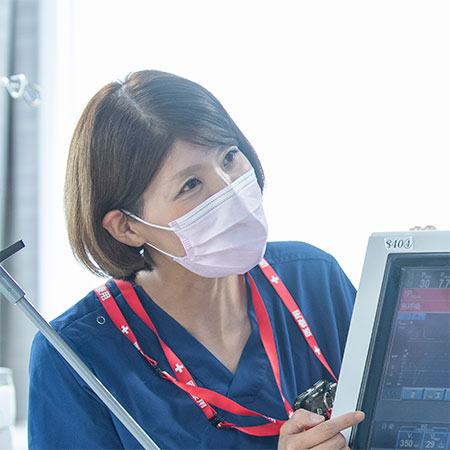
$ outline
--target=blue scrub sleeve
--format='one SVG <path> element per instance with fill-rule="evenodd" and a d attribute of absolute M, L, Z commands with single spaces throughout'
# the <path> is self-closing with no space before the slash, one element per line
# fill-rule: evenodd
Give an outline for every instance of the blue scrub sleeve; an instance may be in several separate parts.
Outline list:
<path fill-rule="evenodd" d="M 37 333 L 33 341 L 30 359 L 30 379 L 28 429 L 29 449 L 91 449 L 95 448 L 110 449 L 123 448 L 114 426 L 108 409 L 73 370 L 41 333 Z"/>

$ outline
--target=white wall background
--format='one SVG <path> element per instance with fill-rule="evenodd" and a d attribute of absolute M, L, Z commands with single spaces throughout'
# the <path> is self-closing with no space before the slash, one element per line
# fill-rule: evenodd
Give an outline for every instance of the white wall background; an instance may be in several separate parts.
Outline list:
<path fill-rule="evenodd" d="M 41 220 L 39 224 L 42 236 L 41 287 L 41 310 L 49 319 L 56 316 L 101 282 L 76 263 L 67 245 L 62 200 L 65 163 L 71 135 L 86 103 L 103 85 L 136 70 L 151 68 L 172 72 L 203 84 L 219 98 L 261 156 L 267 179 L 265 205 L 272 240 L 294 239 L 309 242 L 333 254 L 357 287 L 367 240 L 372 231 L 405 230 L 412 226 L 432 224 L 441 229 L 450 229 L 449 195 L 450 191 L 450 3 L 446 1 L 383 0 L 373 1 L 197 0 L 183 1 L 43 0 L 42 15 L 43 67 L 40 80 L 43 88 L 41 154 Z"/>

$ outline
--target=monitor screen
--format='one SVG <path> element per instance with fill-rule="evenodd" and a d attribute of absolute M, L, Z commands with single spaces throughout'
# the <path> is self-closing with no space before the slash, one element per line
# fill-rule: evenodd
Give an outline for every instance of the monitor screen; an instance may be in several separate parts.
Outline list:
<path fill-rule="evenodd" d="M 353 449 L 450 449 L 450 253 L 412 253 L 408 254 L 392 254 L 388 256 L 373 332 L 357 407 L 366 413 L 366 419 L 354 429 L 351 439 Z"/>

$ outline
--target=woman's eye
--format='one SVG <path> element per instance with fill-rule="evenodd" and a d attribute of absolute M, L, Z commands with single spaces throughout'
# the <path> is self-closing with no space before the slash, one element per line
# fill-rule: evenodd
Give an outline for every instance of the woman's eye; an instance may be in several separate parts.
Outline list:
<path fill-rule="evenodd" d="M 199 179 L 195 178 L 191 178 L 186 182 L 180 192 L 181 193 L 186 192 L 190 190 L 195 188 L 197 185 L 201 183 Z"/>
<path fill-rule="evenodd" d="M 231 149 L 233 150 L 229 150 L 225 156 L 225 164 L 229 164 L 233 162 L 237 157 L 239 152 L 239 150 L 235 149 Z"/>

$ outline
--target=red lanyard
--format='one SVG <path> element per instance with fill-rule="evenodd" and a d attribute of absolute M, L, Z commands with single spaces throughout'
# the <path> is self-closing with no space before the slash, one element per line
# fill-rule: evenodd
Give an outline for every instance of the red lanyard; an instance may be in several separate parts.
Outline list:
<path fill-rule="evenodd" d="M 117 327 L 130 341 L 148 361 L 161 377 L 170 381 L 188 394 L 202 410 L 209 421 L 218 428 L 231 427 L 250 435 L 261 436 L 279 435 L 279 430 L 285 421 L 272 418 L 248 409 L 228 398 L 214 391 L 197 386 L 187 369 L 176 355 L 164 342 L 159 335 L 153 323 L 143 307 L 134 289 L 131 284 L 123 281 L 115 280 L 117 285 L 127 303 L 132 309 L 156 335 L 167 359 L 176 377 L 160 369 L 156 361 L 147 356 L 142 350 L 136 338 L 125 319 L 113 297 L 106 286 L 99 287 L 95 291 L 106 311 Z M 280 371 L 274 337 L 268 314 L 262 299 L 250 274 L 248 274 L 251 288 L 251 294 L 261 338 L 262 343 L 268 357 L 280 395 L 289 418 L 294 412 L 281 391 Z M 334 375 L 323 357 L 315 340 L 300 311 L 284 285 L 269 264 L 264 260 L 259 264 L 263 272 L 282 299 L 299 325 L 307 341 L 319 359 L 335 379 Z M 266 418 L 269 423 L 250 427 L 239 427 L 220 418 L 210 404 L 232 413 L 247 416 L 254 416 Z"/>
<path fill-rule="evenodd" d="M 325 367 L 337 383 L 338 381 L 332 370 L 325 359 L 313 335 L 311 330 L 297 305 L 284 284 L 267 261 L 263 258 L 259 266 L 276 291 L 287 308 L 299 326 L 308 344 L 324 367 Z"/>

